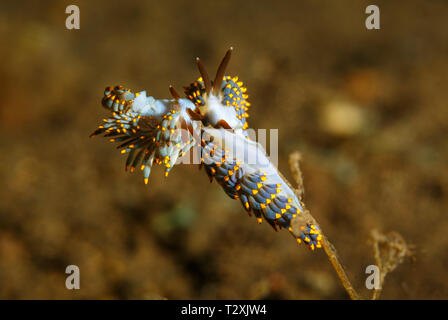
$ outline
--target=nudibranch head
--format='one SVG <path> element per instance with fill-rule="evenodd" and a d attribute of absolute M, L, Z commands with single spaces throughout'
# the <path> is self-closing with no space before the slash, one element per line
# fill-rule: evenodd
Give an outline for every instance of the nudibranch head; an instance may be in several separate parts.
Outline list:
<path fill-rule="evenodd" d="M 247 91 L 242 82 L 236 77 L 225 76 L 224 73 L 231 56 L 232 48 L 230 48 L 224 57 L 217 71 L 214 81 L 211 81 L 200 59 L 196 59 L 201 76 L 187 87 L 185 87 L 185 93 L 187 97 L 196 106 L 191 115 L 203 121 L 205 125 L 210 125 L 216 128 L 222 127 L 226 129 L 246 129 L 248 125 L 245 119 L 249 116 L 247 112 L 250 104 L 247 100 L 248 96 Z"/>

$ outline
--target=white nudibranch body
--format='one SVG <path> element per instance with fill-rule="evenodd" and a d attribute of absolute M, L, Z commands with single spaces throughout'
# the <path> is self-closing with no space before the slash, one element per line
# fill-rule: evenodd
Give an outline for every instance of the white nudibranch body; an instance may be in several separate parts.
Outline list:
<path fill-rule="evenodd" d="M 237 114 L 235 108 L 227 106 L 225 106 L 221 103 L 222 99 L 222 94 L 220 98 L 212 93 L 211 93 L 206 100 L 206 104 L 199 107 L 200 112 L 212 127 L 216 127 L 219 126 L 220 122 L 224 121 L 228 124 L 230 128 L 234 130 L 243 128 L 243 123 L 237 118 Z"/>
<path fill-rule="evenodd" d="M 159 119 L 171 108 L 175 100 L 169 100 L 165 99 L 161 100 L 157 100 L 151 96 L 146 96 L 146 91 L 141 91 L 134 100 L 132 105 L 131 110 L 143 116 L 148 116 L 146 117 L 152 116 Z"/>

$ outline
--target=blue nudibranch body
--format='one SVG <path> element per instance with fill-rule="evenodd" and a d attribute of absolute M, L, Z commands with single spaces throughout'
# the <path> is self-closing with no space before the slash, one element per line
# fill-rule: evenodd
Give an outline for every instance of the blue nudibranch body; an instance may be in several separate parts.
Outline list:
<path fill-rule="evenodd" d="M 229 197 L 240 200 L 249 215 L 253 213 L 260 224 L 264 218 L 274 229 L 285 228 L 293 233 L 291 221 L 303 212 L 303 206 L 293 191 L 270 161 L 261 145 L 249 138 L 246 131 L 249 105 L 247 91 L 238 77 L 227 77 L 224 73 L 231 56 L 232 48 L 227 52 L 218 69 L 214 80 L 211 81 L 201 61 L 197 58 L 197 62 L 201 77 L 185 88 L 186 99 L 182 97 L 170 86 L 172 99 L 156 99 L 147 95 L 146 91 L 134 92 L 121 86 L 109 87 L 105 89 L 102 105 L 111 113 L 91 136 L 102 134 L 112 142 L 118 142 L 122 153 L 127 154 L 126 168 L 133 172 L 137 167 L 143 171 L 144 180 L 147 185 L 153 163 L 164 165 L 166 177 L 176 163 L 195 146 L 200 150 L 200 162 L 211 181 L 216 180 Z M 317 226 L 307 223 L 301 226 L 299 236 L 293 234 L 299 243 L 303 243 L 313 250 L 322 246 L 322 236 Z"/>

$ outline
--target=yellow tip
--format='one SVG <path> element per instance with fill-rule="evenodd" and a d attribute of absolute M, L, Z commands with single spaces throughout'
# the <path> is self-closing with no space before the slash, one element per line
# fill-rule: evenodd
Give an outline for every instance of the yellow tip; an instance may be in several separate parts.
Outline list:
<path fill-rule="evenodd" d="M 144 178 L 144 181 L 145 185 L 148 184 L 149 179 L 148 178 Z"/>

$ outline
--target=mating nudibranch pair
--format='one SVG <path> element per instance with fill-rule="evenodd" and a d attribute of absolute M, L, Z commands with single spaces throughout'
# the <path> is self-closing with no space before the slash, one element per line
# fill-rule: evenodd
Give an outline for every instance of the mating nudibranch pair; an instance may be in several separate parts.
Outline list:
<path fill-rule="evenodd" d="M 157 99 L 146 95 L 145 91 L 135 93 L 121 86 L 107 87 L 101 104 L 112 112 L 112 116 L 106 119 L 91 136 L 102 134 L 113 142 L 122 142 L 118 147 L 122 153 L 128 154 L 126 168 L 133 172 L 138 165 L 143 172 L 144 180 L 147 184 L 153 162 L 164 165 L 166 177 L 177 161 L 193 148 L 197 147 L 201 153 L 200 161 L 211 181 L 216 180 L 231 198 L 240 200 L 249 215 L 254 214 L 260 224 L 264 218 L 274 229 L 285 228 L 292 233 L 299 243 L 303 243 L 313 250 L 321 247 L 322 236 L 318 227 L 310 223 L 303 223 L 300 228 L 300 233 L 293 232 L 292 221 L 303 213 L 303 206 L 291 188 L 268 158 L 262 146 L 249 138 L 246 130 L 249 104 L 246 89 L 238 78 L 224 75 L 231 56 L 232 47 L 227 52 L 217 70 L 215 78 L 211 81 L 201 61 L 197 57 L 197 64 L 201 77 L 184 89 L 187 98 L 181 98 L 174 88 L 170 86 L 171 99 Z"/>

